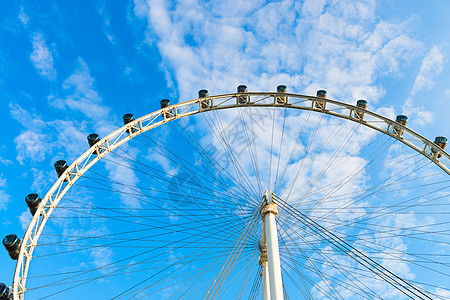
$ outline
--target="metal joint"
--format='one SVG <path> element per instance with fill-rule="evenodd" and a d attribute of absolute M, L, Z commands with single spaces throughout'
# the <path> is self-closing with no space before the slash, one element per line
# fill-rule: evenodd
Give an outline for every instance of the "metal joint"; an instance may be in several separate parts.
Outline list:
<path fill-rule="evenodd" d="M 266 214 L 270 213 L 276 215 L 278 215 L 278 212 L 276 203 L 272 203 L 274 202 L 271 203 L 266 205 L 262 207 L 261 211 L 261 215 L 263 218 Z"/>

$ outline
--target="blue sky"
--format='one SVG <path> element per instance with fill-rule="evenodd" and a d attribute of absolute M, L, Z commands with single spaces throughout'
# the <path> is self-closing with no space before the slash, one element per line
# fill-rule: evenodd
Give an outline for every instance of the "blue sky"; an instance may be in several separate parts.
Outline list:
<path fill-rule="evenodd" d="M 370 109 L 393 119 L 398 113 L 410 116 L 409 127 L 432 140 L 439 135 L 450 136 L 450 86 L 450 20 L 447 13 L 450 9 L 450 2 L 444 0 L 422 1 L 417 0 L 343 1 L 320 0 L 310 1 L 183 1 L 175 2 L 160 0 L 110 1 L 43 1 L 0 2 L 0 118 L 2 122 L 0 153 L 0 233 L 2 237 L 10 233 L 23 234 L 28 214 L 24 199 L 28 193 L 37 192 L 43 196 L 56 179 L 52 162 L 62 158 L 72 162 L 87 149 L 86 136 L 93 131 L 105 136 L 122 125 L 122 114 L 130 112 L 140 117 L 159 108 L 159 99 L 170 98 L 175 103 L 196 98 L 198 89 L 207 88 L 211 95 L 234 92 L 238 84 L 247 84 L 250 91 L 272 91 L 280 84 L 285 84 L 291 92 L 314 95 L 317 89 L 326 88 L 329 98 L 353 104 L 358 99 L 368 99 Z M 0 282 L 11 283 L 14 266 L 4 251 L 0 256 Z M 131 185 L 135 181 L 131 175 L 127 179 Z"/>

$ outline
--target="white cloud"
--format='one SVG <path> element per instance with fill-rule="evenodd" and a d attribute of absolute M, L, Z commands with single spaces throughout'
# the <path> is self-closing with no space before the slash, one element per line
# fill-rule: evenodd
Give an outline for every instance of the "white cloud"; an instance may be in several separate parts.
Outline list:
<path fill-rule="evenodd" d="M 108 13 L 106 9 L 105 3 L 101 2 L 100 3 L 100 7 L 98 10 L 100 16 L 103 20 L 103 30 L 106 37 L 112 45 L 116 45 L 116 39 L 111 31 L 110 27 L 110 18 Z"/>
<path fill-rule="evenodd" d="M 92 249 L 90 256 L 93 260 L 93 262 L 96 268 L 100 268 L 100 273 L 104 274 L 108 274 L 108 271 L 105 270 L 104 267 L 112 264 L 112 262 L 113 252 L 111 248 L 105 247 L 96 247 Z"/>
<path fill-rule="evenodd" d="M 102 103 L 102 99 L 94 88 L 95 79 L 91 76 L 89 68 L 83 59 L 79 58 L 78 61 L 78 66 L 74 73 L 69 76 L 63 83 L 63 90 L 66 96 L 60 97 L 50 96 L 49 99 L 51 105 L 61 109 L 68 108 L 74 111 L 79 111 L 92 120 L 104 126 L 111 120 L 109 118 L 111 110 Z"/>
<path fill-rule="evenodd" d="M 411 98 L 410 97 L 405 100 L 405 102 L 403 108 L 403 114 L 409 116 L 410 119 L 413 119 L 415 124 L 422 127 L 427 124 L 431 123 L 433 121 L 435 114 L 419 104 Z"/>
<path fill-rule="evenodd" d="M 85 220 L 87 224 L 77 224 L 76 221 L 70 221 L 66 220 L 58 223 L 58 226 L 62 227 L 65 240 L 63 244 L 68 249 L 73 249 L 72 246 L 79 247 L 82 242 L 72 237 L 87 237 L 106 236 L 110 233 L 107 227 L 103 224 L 101 219 L 94 220 Z M 113 261 L 114 251 L 108 247 L 101 247 L 98 245 L 95 247 L 90 247 L 90 250 L 78 255 L 79 258 L 84 259 L 84 263 L 88 265 L 92 265 L 97 268 L 99 273 L 104 275 L 110 272 L 105 266 L 110 265 Z M 91 243 L 90 239 L 87 239 L 85 244 L 81 247 L 83 248 Z M 83 254 L 88 254 L 90 258 L 85 258 Z"/>
<path fill-rule="evenodd" d="M 332 97 L 348 98 L 353 103 L 354 99 L 365 98 L 374 103 L 384 94 L 383 88 L 375 83 L 382 76 L 389 76 L 411 60 L 420 44 L 405 34 L 405 24 L 392 24 L 378 20 L 374 13 L 375 1 L 361 1 L 357 3 L 345 1 L 306 1 L 302 6 L 287 0 L 268 4 L 261 2 L 244 3 L 239 1 L 219 3 L 192 3 L 182 2 L 171 4 L 162 0 L 148 0 L 147 5 L 142 1 L 135 1 L 135 12 L 138 17 L 143 17 L 149 6 L 148 17 L 151 43 L 157 43 L 163 58 L 163 66 L 173 74 L 181 99 L 186 100 L 195 97 L 195 92 L 201 88 L 209 88 L 212 94 L 233 91 L 238 84 L 246 83 L 250 90 L 274 90 L 278 84 L 285 83 L 292 91 L 312 93 L 319 87 L 327 89 Z"/>
<path fill-rule="evenodd" d="M 11 160 L 3 158 L 4 157 L 0 157 L 0 164 L 7 165 L 11 165 L 13 164 Z"/>
<path fill-rule="evenodd" d="M 146 0 L 134 0 L 134 12 L 136 16 L 140 18 L 146 18 L 149 10 L 148 4 Z"/>
<path fill-rule="evenodd" d="M 419 92 L 425 90 L 430 90 L 435 84 L 434 79 L 443 71 L 444 58 L 438 47 L 435 46 L 431 49 L 423 60 L 419 73 L 415 80 L 411 93 L 411 97 L 415 95 Z"/>
<path fill-rule="evenodd" d="M 10 195 L 5 191 L 7 187 L 7 182 L 5 177 L 0 176 L 0 211 L 2 210 L 6 210 L 7 206 L 11 199 Z"/>
<path fill-rule="evenodd" d="M 16 103 L 10 103 L 9 108 L 10 106 L 10 110 L 11 116 L 23 126 L 29 128 L 35 128 L 36 130 L 40 130 L 45 126 L 45 122 L 38 116 L 29 112 Z"/>
<path fill-rule="evenodd" d="M 114 156 L 109 156 L 107 161 L 105 162 L 105 166 L 109 173 L 109 177 L 113 182 L 111 185 L 114 190 L 120 192 L 119 196 L 122 203 L 123 207 L 128 208 L 141 208 L 141 204 L 139 200 L 141 196 L 140 193 L 139 188 L 136 187 L 139 181 L 136 175 L 134 170 L 132 170 L 132 165 L 127 161 L 122 160 Z M 126 146 L 122 146 L 122 149 L 126 149 Z M 127 151 L 130 151 L 129 147 Z"/>
<path fill-rule="evenodd" d="M 411 91 L 403 106 L 403 113 L 413 118 L 415 123 L 420 126 L 423 126 L 432 122 L 434 118 L 435 114 L 426 108 L 429 104 L 428 99 L 424 100 L 417 98 L 417 94 L 425 91 L 429 91 L 435 84 L 435 78 L 443 71 L 444 57 L 438 47 L 433 47 L 427 54 L 423 60 L 419 73 L 415 80 Z"/>
<path fill-rule="evenodd" d="M 306 16 L 317 17 L 321 15 L 323 11 L 326 1 L 324 0 L 307 0 L 303 3 L 302 12 L 304 16 Z"/>
<path fill-rule="evenodd" d="M 394 119 L 395 120 L 397 114 L 395 110 L 392 106 L 386 106 L 388 107 L 383 107 L 377 108 L 375 112 L 390 119 Z"/>
<path fill-rule="evenodd" d="M 147 154 L 146 159 L 152 162 L 156 162 L 158 164 L 162 167 L 166 174 L 172 176 L 177 174 L 178 170 L 177 166 L 173 166 L 172 162 L 166 155 L 162 155 L 161 153 L 156 152 L 151 149 L 148 150 L 148 156 Z"/>
<path fill-rule="evenodd" d="M 47 154 L 51 153 L 53 149 L 52 143 L 46 141 L 49 141 L 51 136 L 47 134 L 37 133 L 39 132 L 29 131 L 25 131 L 15 138 L 16 147 L 17 153 L 17 159 L 19 163 L 23 164 L 26 158 L 30 158 L 34 161 L 38 162 L 42 161 L 46 158 Z"/>
<path fill-rule="evenodd" d="M 49 188 L 49 184 L 51 184 L 48 179 L 53 177 L 54 175 L 54 171 L 50 169 L 44 170 L 37 169 L 35 168 L 31 168 L 31 170 L 33 177 L 33 182 L 31 186 L 31 190 L 40 194 L 42 198 Z"/>
<path fill-rule="evenodd" d="M 24 109 L 19 105 L 14 103 L 10 103 L 10 112 L 12 117 L 27 129 L 17 136 L 15 139 L 17 155 L 16 159 L 22 164 L 28 158 L 34 161 L 43 161 L 48 153 L 52 151 L 53 146 L 50 142 L 50 134 L 41 133 L 46 126 L 46 123 L 38 116 L 30 113 Z"/>
<path fill-rule="evenodd" d="M 443 288 L 436 288 L 435 294 L 440 296 L 444 298 L 450 298 L 450 291 L 442 289 Z"/>
<path fill-rule="evenodd" d="M 122 124 L 115 124 L 110 108 L 103 104 L 103 101 L 94 87 L 95 82 L 86 63 L 83 59 L 78 58 L 78 66 L 74 73 L 67 78 L 63 84 L 63 88 L 66 95 L 62 97 L 49 97 L 50 104 L 61 109 L 69 109 L 80 112 L 91 120 L 95 125 L 95 131 L 101 136 L 105 136 L 118 128 Z M 62 145 L 70 145 L 70 153 L 81 154 L 79 149 L 86 147 L 86 135 L 81 133 L 79 124 L 72 124 L 68 121 L 64 121 L 65 125 L 61 127 L 65 129 L 60 135 L 57 142 Z M 136 186 L 138 180 L 134 172 L 129 164 L 122 161 L 118 164 L 113 163 L 118 159 L 109 156 L 110 161 L 106 162 L 105 166 L 109 173 L 109 178 L 120 183 L 131 186 Z M 136 198 L 126 195 L 127 192 L 134 192 L 129 189 L 119 184 L 113 184 L 113 187 L 123 192 L 120 196 L 124 206 L 138 208 L 140 204 Z M 122 149 L 126 149 L 132 152 L 134 149 L 122 146 Z M 78 140 L 78 143 L 73 142 Z"/>
<path fill-rule="evenodd" d="M 56 71 L 53 65 L 53 59 L 52 54 L 46 43 L 46 42 L 42 33 L 37 32 L 33 34 L 32 41 L 33 47 L 33 51 L 30 56 L 30 58 L 34 65 L 41 75 L 45 77 L 49 80 L 54 80 L 56 77 Z"/>
<path fill-rule="evenodd" d="M 96 132 L 102 137 L 117 129 L 121 125 L 114 122 L 109 108 L 102 103 L 102 99 L 94 88 L 94 80 L 86 63 L 79 57 L 77 69 L 63 83 L 63 95 L 59 97 L 53 95 L 49 97 L 49 104 L 64 111 L 65 118 L 47 121 L 14 103 L 10 104 L 11 115 L 24 127 L 23 131 L 16 139 L 17 160 L 22 164 L 27 160 L 39 162 L 49 159 L 65 159 L 69 165 L 88 148 L 86 137 L 88 127 L 94 127 Z M 125 194 L 132 191 L 120 184 L 136 186 L 138 180 L 130 165 L 113 164 L 114 158 L 105 164 L 109 174 L 109 178 L 120 183 L 112 186 L 123 192 L 120 196 L 123 204 L 129 207 L 140 207 L 140 202 L 133 197 Z M 32 188 L 36 190 L 43 191 L 48 188 L 48 176 L 56 178 L 54 171 L 45 172 L 32 168 L 34 180 Z M 82 114 L 83 121 L 79 121 L 75 118 L 68 119 L 74 112 Z M 122 149 L 134 150 L 122 146 Z M 88 120 L 84 120 L 87 116 Z"/>
<path fill-rule="evenodd" d="M 29 17 L 24 11 L 24 7 L 21 6 L 19 10 L 19 14 L 18 17 L 21 22 L 26 26 L 29 21 Z"/>
<path fill-rule="evenodd" d="M 22 165 L 28 159 L 35 162 L 40 162 L 54 155 L 56 151 L 62 151 L 62 153 L 58 153 L 59 157 L 63 157 L 69 162 L 81 154 L 79 150 L 87 147 L 86 136 L 85 132 L 86 122 L 68 121 L 63 120 L 45 121 L 41 119 L 41 117 L 26 110 L 19 105 L 14 103 L 10 103 L 10 110 L 12 117 L 16 120 L 25 128 L 15 139 L 17 155 L 16 158 Z"/>
<path fill-rule="evenodd" d="M 19 221 L 21 225 L 23 231 L 25 232 L 28 227 L 29 224 L 32 218 L 32 217 L 29 210 L 27 208 L 19 217 Z"/>

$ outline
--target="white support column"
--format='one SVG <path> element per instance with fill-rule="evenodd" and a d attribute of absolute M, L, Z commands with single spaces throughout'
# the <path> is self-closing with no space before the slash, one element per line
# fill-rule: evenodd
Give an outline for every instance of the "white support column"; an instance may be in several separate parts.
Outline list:
<path fill-rule="evenodd" d="M 263 279 L 263 300 L 270 300 L 270 287 L 269 278 L 268 267 L 268 263 L 267 261 L 262 265 Z"/>
<path fill-rule="evenodd" d="M 262 218 L 263 226 L 262 238 L 260 242 L 259 249 L 260 247 L 260 254 L 259 263 L 261 267 L 262 275 L 261 273 L 263 285 L 262 288 L 262 296 L 263 300 L 270 300 L 270 285 L 269 280 L 268 265 L 267 250 L 265 234 L 265 223 L 264 218 Z"/>
<path fill-rule="evenodd" d="M 262 217 L 264 218 L 265 236 L 267 248 L 268 270 L 270 288 L 270 300 L 283 300 L 283 293 L 280 261 L 278 240 L 276 222 L 275 217 L 278 213 L 277 209 L 277 205 L 273 201 L 273 195 L 271 191 L 266 191 L 265 195 L 266 205 L 262 208 L 261 213 Z"/>

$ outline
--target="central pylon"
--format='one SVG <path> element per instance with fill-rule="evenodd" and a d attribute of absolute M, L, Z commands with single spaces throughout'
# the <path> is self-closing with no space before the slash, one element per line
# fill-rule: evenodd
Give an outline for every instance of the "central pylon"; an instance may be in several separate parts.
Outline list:
<path fill-rule="evenodd" d="M 263 226 L 262 238 L 260 242 L 260 254 L 259 263 L 262 269 L 263 283 L 263 300 L 283 300 L 283 294 L 281 270 L 278 239 L 275 216 L 278 215 L 277 206 L 273 198 L 273 193 L 267 190 L 264 194 L 264 200 L 261 209 L 261 214 Z"/>

